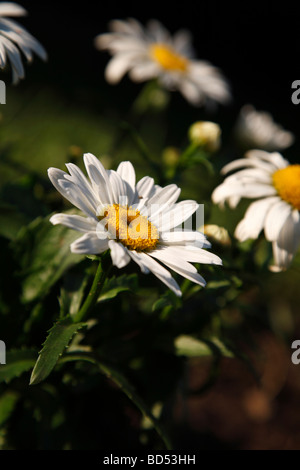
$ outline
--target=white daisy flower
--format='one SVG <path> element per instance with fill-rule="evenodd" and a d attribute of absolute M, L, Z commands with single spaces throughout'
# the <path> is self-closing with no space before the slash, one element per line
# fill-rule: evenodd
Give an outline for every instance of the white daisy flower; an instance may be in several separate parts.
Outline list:
<path fill-rule="evenodd" d="M 274 264 L 269 268 L 273 271 L 280 271 L 286 269 L 291 263 L 300 243 L 300 219 L 299 215 L 300 205 L 300 164 L 291 164 L 277 152 L 270 153 L 262 150 L 252 150 L 247 152 L 244 158 L 233 161 L 225 166 L 222 170 L 223 175 L 235 170 L 239 170 L 226 178 L 223 183 L 216 188 L 212 195 L 213 202 L 223 207 L 226 200 L 231 208 L 235 208 L 239 202 L 241 198 L 254 198 L 258 200 L 250 204 L 243 218 L 236 227 L 235 235 L 238 240 L 243 241 L 250 238 L 256 239 L 263 229 L 267 240 L 272 242 Z"/>
<path fill-rule="evenodd" d="M 268 151 L 280 150 L 288 147 L 292 145 L 294 141 L 294 136 L 290 131 L 284 130 L 282 126 L 274 122 L 273 116 L 269 113 L 264 111 L 258 111 L 250 104 L 243 106 L 238 117 L 235 128 L 235 135 L 240 142 L 249 149 L 257 149 L 257 148 Z"/>
<path fill-rule="evenodd" d="M 15 21 L 5 18 L 8 17 L 23 16 L 27 14 L 26 10 L 18 4 L 11 2 L 0 2 L 0 68 L 4 69 L 9 61 L 12 69 L 12 80 L 14 84 L 18 83 L 20 79 L 23 79 L 25 75 L 24 68 L 22 62 L 21 51 L 24 55 L 29 63 L 33 60 L 33 53 L 37 54 L 41 59 L 46 60 L 47 58 L 47 53 L 41 44 L 24 28 Z"/>
<path fill-rule="evenodd" d="M 156 78 L 164 87 L 170 90 L 178 90 L 192 105 L 202 105 L 207 98 L 222 103 L 227 103 L 231 97 L 228 85 L 218 69 L 208 62 L 194 59 L 191 44 L 191 38 L 189 32 L 180 29 L 173 37 L 157 20 L 150 20 L 145 28 L 137 21 L 131 18 L 126 21 L 116 20 L 111 21 L 110 26 L 111 32 L 98 35 L 95 39 L 95 46 L 101 50 L 108 50 L 113 56 L 106 67 L 105 76 L 109 84 L 116 84 L 128 72 L 130 77 L 133 81 L 140 82 Z"/>
<path fill-rule="evenodd" d="M 177 228 L 190 218 L 198 208 L 198 204 L 194 201 L 177 202 L 181 190 L 174 184 L 163 187 L 154 184 L 153 178 L 146 176 L 136 183 L 135 170 L 130 162 L 121 162 L 116 171 L 105 169 L 99 160 L 93 155 L 89 153 L 84 155 L 84 162 L 89 180 L 77 166 L 71 163 L 66 164 L 69 174 L 59 169 L 51 168 L 48 171 L 49 178 L 57 190 L 76 207 L 82 211 L 84 215 L 54 214 L 49 221 L 54 225 L 61 224 L 84 234 L 70 245 L 72 253 L 85 254 L 99 254 L 109 249 L 113 265 L 120 268 L 125 266 L 132 260 L 136 262 L 143 273 L 151 272 L 180 297 L 181 292 L 177 283 L 170 273 L 162 264 L 184 277 L 202 286 L 206 282 L 191 263 L 223 264 L 219 257 L 205 250 L 210 244 L 202 233 L 188 229 L 181 230 Z"/>

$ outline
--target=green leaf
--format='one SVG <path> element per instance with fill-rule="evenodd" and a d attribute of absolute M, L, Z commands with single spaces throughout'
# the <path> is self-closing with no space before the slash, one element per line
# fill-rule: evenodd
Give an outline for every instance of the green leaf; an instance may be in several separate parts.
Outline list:
<path fill-rule="evenodd" d="M 206 289 L 217 289 L 226 287 L 230 287 L 231 286 L 231 282 L 229 279 L 225 279 L 223 280 L 217 280 L 209 281 L 206 286 Z"/>
<path fill-rule="evenodd" d="M 233 357 L 232 352 L 217 338 L 211 338 L 208 340 L 200 340 L 190 336 L 186 335 L 181 335 L 175 339 L 175 347 L 177 356 L 197 357 L 201 357 L 212 356 L 214 353 L 214 349 L 217 348 L 221 355 L 227 357 Z"/>
<path fill-rule="evenodd" d="M 49 221 L 49 217 L 45 218 L 39 217 L 26 227 L 21 230 L 13 244 L 16 256 L 21 266 L 21 277 L 23 278 L 22 289 L 22 301 L 26 303 L 36 300 L 47 294 L 49 290 L 65 272 L 69 268 L 76 263 L 80 262 L 84 257 L 70 252 L 70 244 L 78 237 L 78 233 L 61 225 L 53 226 Z"/>
<path fill-rule="evenodd" d="M 6 364 L 0 365 L 0 382 L 5 382 L 7 383 L 13 379 L 20 376 L 23 373 L 29 370 L 34 366 L 37 356 L 37 352 L 33 350 L 14 350 L 6 352 Z"/>
<path fill-rule="evenodd" d="M 33 369 L 30 380 L 30 385 L 36 384 L 44 380 L 48 376 L 65 350 L 74 334 L 86 325 L 86 323 L 73 323 L 71 319 L 69 318 L 58 322 L 50 329 L 49 333 Z"/>
<path fill-rule="evenodd" d="M 138 287 L 138 278 L 136 274 L 127 275 L 125 274 L 118 277 L 114 276 L 106 281 L 103 288 L 102 292 L 98 299 L 98 302 L 106 301 L 116 297 L 120 293 L 126 291 L 136 291 Z"/>
<path fill-rule="evenodd" d="M 61 288 L 61 294 L 59 298 L 60 308 L 61 306 L 61 316 L 75 315 L 80 308 L 84 295 L 84 293 L 88 283 L 89 275 L 83 272 L 79 273 L 72 272 L 72 273 L 66 275 L 64 287 Z"/>
<path fill-rule="evenodd" d="M 19 394 L 13 391 L 8 390 L 10 391 L 4 392 L 0 398 L 0 428 L 2 427 L 9 418 L 11 415 L 19 398 Z"/>
<path fill-rule="evenodd" d="M 174 295 L 174 293 L 170 291 L 166 291 L 161 297 L 154 302 L 152 306 L 152 310 L 153 312 L 168 308 L 175 308 L 180 306 L 181 301 L 178 297 Z"/>
<path fill-rule="evenodd" d="M 152 307 L 152 311 L 154 312 L 163 309 L 165 307 L 170 306 L 172 305 L 169 299 L 165 297 L 162 297 L 155 301 Z"/>

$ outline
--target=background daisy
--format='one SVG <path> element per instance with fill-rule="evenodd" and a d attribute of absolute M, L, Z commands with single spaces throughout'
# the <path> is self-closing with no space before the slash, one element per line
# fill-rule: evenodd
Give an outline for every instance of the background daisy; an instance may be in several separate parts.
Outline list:
<path fill-rule="evenodd" d="M 300 205 L 300 164 L 292 165 L 277 152 L 271 153 L 259 150 L 253 150 L 246 153 L 245 157 L 231 162 L 222 169 L 222 174 L 226 174 L 234 170 L 239 170 L 226 178 L 223 183 L 216 188 L 212 195 L 213 202 L 223 207 L 226 200 L 231 208 L 235 208 L 239 202 L 241 198 L 254 198 L 258 200 L 250 204 L 243 218 L 236 227 L 235 235 L 238 240 L 244 241 L 250 238 L 256 239 L 263 229 L 267 240 L 272 242 L 274 262 L 270 269 L 274 271 L 281 271 L 289 266 L 298 248 L 300 241 L 300 219 L 299 215 Z"/>
<path fill-rule="evenodd" d="M 235 127 L 235 135 L 238 141 L 245 147 L 249 149 L 257 149 L 257 148 L 268 151 L 280 150 L 288 147 L 293 144 L 295 139 L 293 133 L 284 129 L 281 125 L 277 124 L 270 113 L 263 111 L 257 111 L 253 106 L 248 104 L 241 108 Z"/>
<path fill-rule="evenodd" d="M 105 70 L 105 76 L 108 82 L 112 84 L 118 83 L 127 72 L 133 81 L 140 82 L 157 78 L 164 87 L 170 90 L 178 90 L 192 105 L 202 105 L 208 98 L 221 103 L 227 103 L 230 98 L 229 86 L 218 69 L 208 62 L 194 59 L 191 44 L 191 38 L 188 31 L 180 30 L 172 37 L 168 31 L 156 20 L 149 21 L 145 29 L 136 19 L 131 18 L 126 21 L 116 20 L 110 22 L 110 33 L 101 34 L 96 37 L 95 44 L 98 49 L 107 50 L 113 55 Z"/>
<path fill-rule="evenodd" d="M 12 2 L 0 2 L 0 68 L 4 69 L 9 61 L 12 69 L 12 80 L 14 84 L 18 83 L 20 79 L 24 79 L 25 73 L 20 52 L 24 54 L 28 62 L 33 61 L 33 53 L 37 54 L 41 59 L 46 60 L 47 58 L 47 53 L 41 44 L 23 27 L 13 20 L 5 18 L 8 17 L 23 16 L 27 14 L 26 10 L 21 6 Z"/>

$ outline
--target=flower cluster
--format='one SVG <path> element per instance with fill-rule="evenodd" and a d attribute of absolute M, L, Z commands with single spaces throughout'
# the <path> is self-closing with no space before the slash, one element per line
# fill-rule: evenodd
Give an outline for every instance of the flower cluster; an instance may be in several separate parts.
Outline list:
<path fill-rule="evenodd" d="M 180 190 L 174 183 L 163 188 L 155 184 L 152 178 L 146 176 L 135 185 L 135 172 L 130 162 L 123 162 L 116 171 L 107 171 L 93 155 L 85 154 L 84 159 L 90 182 L 85 177 L 78 168 L 71 164 L 67 165 L 70 175 L 55 169 L 49 169 L 49 176 L 56 189 L 84 213 L 88 218 L 59 214 L 50 218 L 53 224 L 61 223 L 86 234 L 71 245 L 71 251 L 79 253 L 101 253 L 109 248 L 114 266 L 123 267 L 133 260 L 140 266 L 143 272 L 151 271 L 178 295 L 180 290 L 176 282 L 156 259 L 184 277 L 204 286 L 204 281 L 190 262 L 200 262 L 221 264 L 221 259 L 202 249 L 210 246 L 198 231 L 178 230 L 178 226 L 196 211 L 198 205 L 192 201 L 177 202 Z M 299 218 L 300 202 L 300 165 L 291 165 L 278 152 L 270 153 L 266 152 L 289 147 L 294 141 L 294 135 L 277 124 L 269 113 L 256 111 L 253 106 L 247 105 L 242 108 L 235 127 L 235 135 L 244 146 L 252 149 L 241 159 L 228 163 L 222 170 L 223 175 L 238 169 L 213 191 L 212 201 L 222 207 L 227 200 L 230 207 L 235 208 L 241 198 L 259 199 L 249 206 L 243 219 L 236 228 L 235 235 L 238 240 L 243 241 L 249 238 L 257 238 L 263 229 L 267 240 L 272 242 L 274 262 L 270 267 L 273 272 L 288 268 L 298 247 L 300 239 L 300 222 Z M 179 90 L 192 105 L 199 105 L 210 100 L 227 104 L 231 96 L 229 85 L 218 69 L 206 62 L 195 59 L 192 51 L 190 34 L 182 29 L 173 36 L 156 20 L 149 21 L 145 29 L 136 19 L 114 20 L 110 22 L 110 32 L 99 34 L 94 41 L 97 49 L 109 51 L 112 57 L 105 70 L 105 77 L 110 84 L 116 84 L 127 72 L 133 81 L 140 82 L 157 78 L 162 86 L 170 90 Z M 189 137 L 193 145 L 198 146 L 211 153 L 220 149 L 221 128 L 215 123 L 198 121 L 189 129 Z M 137 237 L 132 235 L 138 225 L 140 232 Z"/>

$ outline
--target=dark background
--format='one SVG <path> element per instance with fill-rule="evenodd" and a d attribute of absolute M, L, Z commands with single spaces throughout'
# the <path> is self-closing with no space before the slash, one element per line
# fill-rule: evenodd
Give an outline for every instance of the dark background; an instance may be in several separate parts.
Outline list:
<path fill-rule="evenodd" d="M 297 134 L 300 108 L 291 103 L 291 83 L 300 77 L 298 47 L 300 19 L 299 14 L 300 7 L 297 3 L 264 1 L 238 2 L 195 1 L 161 2 L 154 0 L 147 2 L 136 1 L 116 2 L 87 1 L 83 2 L 65 2 L 24 0 L 20 2 L 28 11 L 28 17 L 20 20 L 29 31 L 42 42 L 49 54 L 49 64 L 46 68 L 39 64 L 34 66 L 41 71 L 39 79 L 58 87 L 90 86 L 99 86 L 103 81 L 103 70 L 109 58 L 108 54 L 95 50 L 93 40 L 96 35 L 107 31 L 108 21 L 113 18 L 124 19 L 131 16 L 139 20 L 144 24 L 150 18 L 158 18 L 172 33 L 181 28 L 188 28 L 192 33 L 194 47 L 198 58 L 208 60 L 221 69 L 231 84 L 234 97 L 234 102 L 231 109 L 237 110 L 239 106 L 249 102 L 258 108 L 270 111 L 279 122 Z M 117 88 L 113 87 L 113 93 L 118 93 Z"/>

